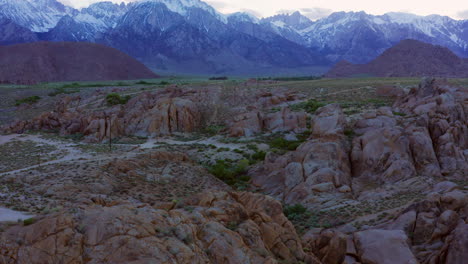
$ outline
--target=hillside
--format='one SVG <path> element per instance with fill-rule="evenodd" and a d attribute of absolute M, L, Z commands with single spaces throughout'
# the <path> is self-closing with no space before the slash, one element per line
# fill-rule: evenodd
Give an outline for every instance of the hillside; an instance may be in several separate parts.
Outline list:
<path fill-rule="evenodd" d="M 460 58 L 447 48 L 429 44 L 415 40 L 408 39 L 402 41 L 393 47 L 387 50 L 381 55 L 367 64 L 353 64 L 347 61 L 342 61 L 335 65 L 326 75 L 328 77 L 349 77 L 363 75 L 369 76 L 388 77 L 415 77 L 426 76 L 449 77 L 468 77 L 468 60 Z"/>
<path fill-rule="evenodd" d="M 112 48 L 99 44 L 64 42 L 36 42 L 38 43 L 21 44 L 6 46 L 0 46 L 0 83 L 28 84 L 42 82 L 81 81 L 122 80 L 154 78 L 158 76 L 141 63 L 124 53 Z"/>

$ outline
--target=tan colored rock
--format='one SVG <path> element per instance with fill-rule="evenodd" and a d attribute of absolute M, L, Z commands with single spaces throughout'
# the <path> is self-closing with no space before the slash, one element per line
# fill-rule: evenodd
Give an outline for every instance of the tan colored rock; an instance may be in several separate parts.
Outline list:
<path fill-rule="evenodd" d="M 318 110 L 317 115 L 313 120 L 312 134 L 310 139 L 298 147 L 296 151 L 291 152 L 279 157 L 271 154 L 267 156 L 263 164 L 248 173 L 252 178 L 252 183 L 257 187 L 283 200 L 284 202 L 292 204 L 300 202 L 314 196 L 314 191 L 325 192 L 334 192 L 339 188 L 345 185 L 351 186 L 351 166 L 349 162 L 347 139 L 344 135 L 344 129 L 346 122 L 344 115 L 339 105 L 329 105 Z"/>
<path fill-rule="evenodd" d="M 146 205 L 123 205 L 107 207 L 88 207 L 72 216 L 67 213 L 48 217 L 26 227 L 12 227 L 0 236 L 0 258 L 3 263 L 177 263 L 276 263 L 275 259 L 282 259 L 289 262 L 320 263 L 312 254 L 307 254 L 303 251 L 301 243 L 292 225 L 282 213 L 282 208 L 279 202 L 259 194 L 243 193 L 207 193 L 188 200 L 182 209 L 159 210 Z"/>
<path fill-rule="evenodd" d="M 360 137 L 354 139 L 353 143 L 353 147 L 351 155 L 354 173 L 354 177 L 362 178 L 376 182 L 383 183 L 394 182 L 410 178 L 416 175 L 416 170 L 412 161 L 409 139 L 405 137 L 403 129 L 397 128 L 379 128 L 381 129 L 370 130 Z"/>
<path fill-rule="evenodd" d="M 467 120 L 466 101 L 468 97 L 468 92 L 466 88 L 461 88 L 453 87 L 443 80 L 426 79 L 422 81 L 418 88 L 412 90 L 408 95 L 398 99 L 394 106 L 407 113 L 418 115 L 425 118 L 427 122 L 426 126 L 430 133 L 434 147 L 435 153 L 439 162 L 442 175 L 453 176 L 463 178 L 468 170 L 468 165 L 467 158 L 464 152 L 468 147 L 468 129 Z"/>
<path fill-rule="evenodd" d="M 321 261 L 322 263 L 327 264 L 342 263 L 345 258 L 347 247 L 347 239 L 345 235 L 335 230 L 324 230 L 318 234 L 310 232 L 304 235 L 302 239 L 304 244 L 310 247 L 310 248 Z"/>
<path fill-rule="evenodd" d="M 263 128 L 262 116 L 261 116 L 260 112 L 256 111 L 252 111 L 238 115 L 233 119 L 233 124 L 230 125 L 229 135 L 232 137 L 238 137 L 245 136 L 249 137 L 261 132 Z"/>
<path fill-rule="evenodd" d="M 446 258 L 444 263 L 449 264 L 459 264 L 466 263 L 468 256 L 468 224 L 464 223 L 460 223 L 457 227 L 453 232 L 453 233 L 447 240 L 448 245 Z"/>
<path fill-rule="evenodd" d="M 267 131 L 275 133 L 278 132 L 287 132 L 292 131 L 296 133 L 301 133 L 307 129 L 307 114 L 304 112 L 292 112 L 289 108 L 285 107 L 280 110 L 279 112 L 267 114 L 263 119 L 264 129 Z"/>
<path fill-rule="evenodd" d="M 368 230 L 355 233 L 354 238 L 357 247 L 360 260 L 363 264 L 418 264 L 417 260 L 411 251 L 408 244 L 408 238 L 403 231 L 395 230 L 377 230 Z"/>

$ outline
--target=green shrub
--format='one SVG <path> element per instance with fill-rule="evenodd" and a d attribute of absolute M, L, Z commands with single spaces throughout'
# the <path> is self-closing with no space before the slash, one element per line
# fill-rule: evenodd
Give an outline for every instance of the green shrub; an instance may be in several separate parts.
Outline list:
<path fill-rule="evenodd" d="M 271 148 L 274 148 L 282 150 L 287 150 L 291 151 L 296 150 L 298 146 L 302 143 L 300 140 L 294 141 L 289 141 L 280 136 L 273 139 L 269 144 Z"/>
<path fill-rule="evenodd" d="M 249 165 L 249 161 L 244 159 L 239 161 L 235 164 L 227 160 L 217 160 L 216 164 L 208 167 L 209 172 L 221 180 L 229 185 L 237 188 L 241 188 L 247 184 L 250 179 L 251 178 L 244 174 L 246 173 Z"/>
<path fill-rule="evenodd" d="M 406 116 L 406 114 L 401 112 L 397 112 L 395 111 L 394 110 L 393 115 L 398 116 L 404 116 L 402 117 Z"/>
<path fill-rule="evenodd" d="M 288 219 L 294 219 L 303 215 L 307 212 L 307 208 L 300 204 L 294 204 L 296 205 L 289 206 L 285 206 L 284 209 L 284 213 L 287 218 L 288 216 Z"/>
<path fill-rule="evenodd" d="M 136 82 L 137 85 L 153 85 L 158 83 L 156 83 L 148 82 L 143 80 Z"/>
<path fill-rule="evenodd" d="M 162 81 L 158 84 L 161 85 L 169 85 L 170 83 L 166 81 Z"/>
<path fill-rule="evenodd" d="M 38 102 L 41 98 L 42 97 L 36 96 L 32 96 L 25 98 L 17 100 L 16 99 L 15 105 L 18 106 L 19 106 L 26 103 L 29 104 L 33 104 Z"/>
<path fill-rule="evenodd" d="M 210 80 L 228 80 L 228 77 L 226 76 L 222 76 L 220 77 L 212 77 L 208 79 Z"/>
<path fill-rule="evenodd" d="M 317 109 L 326 105 L 326 104 L 313 99 L 310 99 L 310 100 L 293 105 L 290 107 L 292 111 L 301 111 L 303 110 L 307 112 L 308 113 L 315 113 Z"/>
<path fill-rule="evenodd" d="M 255 152 L 255 153 L 251 155 L 251 159 L 253 162 L 254 163 L 258 161 L 262 161 L 265 160 L 266 152 L 264 151 L 259 151 Z"/>
<path fill-rule="evenodd" d="M 27 218 L 29 219 L 24 219 L 23 221 L 23 225 L 26 226 L 33 224 L 36 222 L 36 219 L 32 218 Z"/>
<path fill-rule="evenodd" d="M 245 146 L 247 147 L 247 148 L 254 151 L 258 151 L 258 146 L 255 144 L 249 144 Z"/>
<path fill-rule="evenodd" d="M 120 95 L 116 93 L 111 93 L 106 96 L 106 98 L 107 104 L 111 106 L 122 104 L 126 104 L 130 99 L 131 97 L 128 95 L 123 97 Z"/>
<path fill-rule="evenodd" d="M 79 92 L 79 90 L 77 89 L 70 89 L 68 90 L 63 87 L 59 87 L 59 88 L 54 89 L 54 91 L 49 93 L 48 96 L 53 97 L 62 94 L 71 94 Z"/>
<path fill-rule="evenodd" d="M 223 125 L 209 125 L 203 129 L 203 133 L 213 136 L 218 134 L 226 127 Z"/>

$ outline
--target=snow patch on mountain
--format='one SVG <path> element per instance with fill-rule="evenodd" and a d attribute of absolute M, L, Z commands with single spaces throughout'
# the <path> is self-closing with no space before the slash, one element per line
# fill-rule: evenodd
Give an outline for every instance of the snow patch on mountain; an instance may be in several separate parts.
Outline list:
<path fill-rule="evenodd" d="M 226 24 L 227 22 L 227 16 L 218 12 L 212 7 L 204 2 L 197 0 L 141 0 L 140 2 L 155 2 L 164 4 L 167 8 L 173 12 L 180 14 L 183 16 L 187 15 L 188 10 L 191 8 L 197 8 L 202 9 L 208 12 L 216 17 L 221 21 Z"/>

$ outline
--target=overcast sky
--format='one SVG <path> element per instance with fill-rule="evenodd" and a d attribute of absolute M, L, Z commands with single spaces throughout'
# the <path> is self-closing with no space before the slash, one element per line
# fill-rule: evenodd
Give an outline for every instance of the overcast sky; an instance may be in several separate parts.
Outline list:
<path fill-rule="evenodd" d="M 377 15 L 389 12 L 407 12 L 422 15 L 428 15 L 433 14 L 446 15 L 458 19 L 468 19 L 468 0 L 445 0 L 441 1 L 429 0 L 208 0 L 205 1 L 223 13 L 230 13 L 238 11 L 247 11 L 260 17 L 265 16 L 269 16 L 280 13 L 286 13 L 298 10 L 313 19 L 317 19 L 336 11 L 364 11 L 368 13 Z M 59 0 L 78 8 L 86 6 L 94 2 L 98 2 L 101 0 Z M 119 3 L 123 0 L 111 0 L 115 2 Z M 126 0 L 127 3 L 133 0 Z"/>

